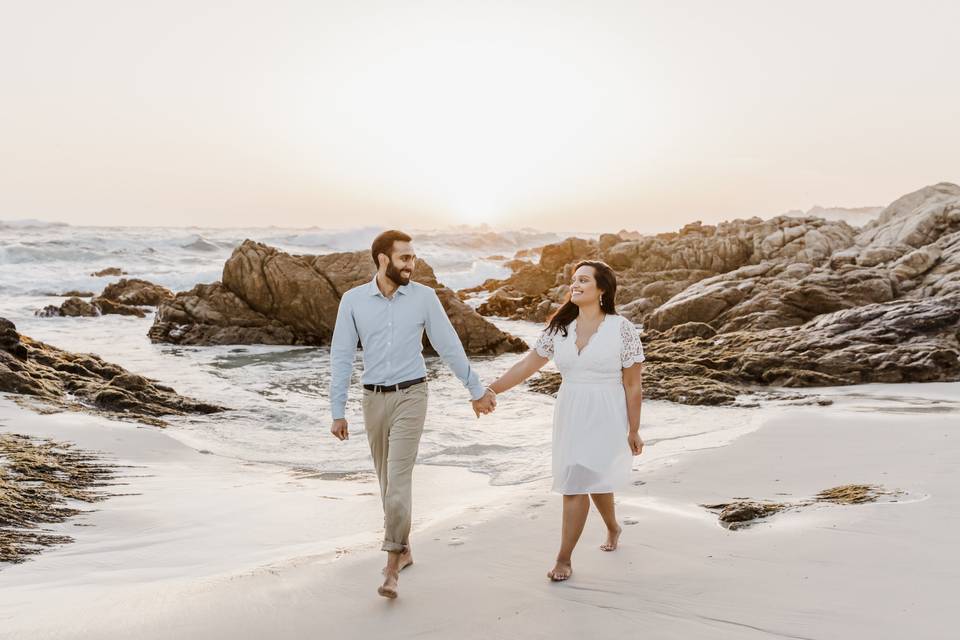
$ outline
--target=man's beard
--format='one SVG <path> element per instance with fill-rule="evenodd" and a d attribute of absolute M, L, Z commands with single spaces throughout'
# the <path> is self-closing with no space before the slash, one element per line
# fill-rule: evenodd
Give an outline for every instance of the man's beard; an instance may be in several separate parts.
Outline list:
<path fill-rule="evenodd" d="M 397 269 L 391 262 L 386 269 L 385 275 L 398 286 L 404 286 L 410 284 L 410 277 L 402 274 L 400 269 Z"/>

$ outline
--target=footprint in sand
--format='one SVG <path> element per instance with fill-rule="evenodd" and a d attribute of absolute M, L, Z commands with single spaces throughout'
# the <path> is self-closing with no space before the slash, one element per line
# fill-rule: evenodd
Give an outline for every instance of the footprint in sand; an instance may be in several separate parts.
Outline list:
<path fill-rule="evenodd" d="M 634 525 L 639 524 L 639 520 L 632 518 L 625 518 L 624 520 L 624 524 L 627 525 Z"/>
<path fill-rule="evenodd" d="M 448 542 L 448 546 L 459 546 L 463 545 L 465 541 L 459 538 L 451 538 L 449 544 Z"/>

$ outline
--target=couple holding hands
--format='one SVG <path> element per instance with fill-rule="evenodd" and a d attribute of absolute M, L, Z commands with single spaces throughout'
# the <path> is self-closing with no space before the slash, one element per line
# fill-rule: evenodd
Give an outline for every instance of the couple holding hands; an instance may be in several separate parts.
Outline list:
<path fill-rule="evenodd" d="M 389 555 L 378 594 L 392 599 L 398 595 L 399 571 L 413 562 L 410 547 L 412 475 L 427 410 L 426 370 L 422 354 L 422 335 L 425 330 L 433 348 L 469 390 L 476 415 L 489 413 L 496 408 L 496 396 L 523 382 L 552 359 L 563 377 L 554 409 L 552 456 L 553 490 L 563 495 L 563 517 L 560 550 L 548 577 L 559 582 L 572 576 L 571 556 L 585 525 L 592 498 L 609 532 L 601 550 L 615 551 L 621 531 L 615 513 L 613 492 L 628 483 L 633 457 L 640 454 L 644 444 L 639 434 L 643 349 L 635 325 L 615 312 L 616 277 L 610 267 L 599 261 L 580 261 L 573 273 L 568 300 L 553 314 L 531 351 L 486 388 L 471 367 L 461 343 L 433 289 L 410 280 L 417 262 L 410 235 L 392 229 L 375 238 L 371 250 L 378 272 L 372 281 L 349 290 L 341 299 L 331 346 L 331 433 L 340 440 L 349 438 L 345 407 L 357 346 L 363 346 L 363 412 L 365 429 L 380 486 L 386 528 L 382 548 Z"/>

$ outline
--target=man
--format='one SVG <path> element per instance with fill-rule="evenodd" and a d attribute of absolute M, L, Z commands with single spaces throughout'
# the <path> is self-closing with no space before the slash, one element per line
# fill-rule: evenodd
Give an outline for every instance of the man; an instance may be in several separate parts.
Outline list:
<path fill-rule="evenodd" d="M 383 582 L 377 592 L 384 597 L 396 598 L 399 570 L 413 563 L 408 536 L 411 526 L 412 474 L 425 419 L 427 404 L 426 370 L 422 354 L 422 334 L 426 331 L 431 344 L 446 364 L 469 390 L 476 415 L 490 413 L 496 406 L 495 394 L 484 386 L 470 365 L 461 343 L 433 289 L 410 280 L 415 267 L 416 258 L 410 235 L 391 229 L 382 233 L 372 242 L 371 253 L 378 270 L 372 281 L 349 290 L 341 299 L 331 346 L 331 408 L 333 420 L 331 431 L 340 441 L 348 438 L 348 424 L 344 413 L 358 339 L 363 349 L 363 393 L 362 406 L 367 437 L 380 485 L 384 513 L 385 533 L 382 549 L 388 553 Z"/>

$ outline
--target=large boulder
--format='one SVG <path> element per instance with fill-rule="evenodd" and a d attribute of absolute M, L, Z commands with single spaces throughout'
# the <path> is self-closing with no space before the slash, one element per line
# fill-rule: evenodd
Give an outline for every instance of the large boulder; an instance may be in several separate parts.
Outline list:
<path fill-rule="evenodd" d="M 0 317 L 0 391 L 34 397 L 47 403 L 66 408 L 104 412 L 122 419 L 133 419 L 150 424 L 163 425 L 162 417 L 169 415 L 202 414 L 223 411 L 223 407 L 199 401 L 177 394 L 173 389 L 148 378 L 134 374 L 117 365 L 105 361 L 95 355 L 70 353 L 19 334 L 12 322 Z"/>
<path fill-rule="evenodd" d="M 892 203 L 881 212 L 877 219 L 866 225 L 856 238 L 856 246 L 865 248 L 886 247 L 901 245 L 917 248 L 936 242 L 945 233 L 960 230 L 960 186 L 944 182 L 923 188 L 903 196 Z"/>
<path fill-rule="evenodd" d="M 210 284 L 199 284 L 189 291 L 177 293 L 173 299 L 160 304 L 154 323 L 147 334 L 152 341 L 192 345 L 259 344 L 282 345 L 304 345 L 318 343 L 320 338 L 296 333 L 292 327 L 253 310 L 245 301 L 228 289 L 221 282 Z"/>
<path fill-rule="evenodd" d="M 647 326 L 662 331 L 676 325 L 692 322 L 708 323 L 720 332 L 799 325 L 823 313 L 894 299 L 897 288 L 896 280 L 887 270 L 859 268 L 852 265 L 837 271 L 821 268 L 800 268 L 796 265 L 765 263 L 746 267 L 698 282 L 660 306 L 648 317 Z"/>
<path fill-rule="evenodd" d="M 162 302 L 149 335 L 152 341 L 185 344 L 247 344 L 254 343 L 319 345 L 328 344 L 333 332 L 340 298 L 347 290 L 371 280 L 376 272 L 369 253 L 364 251 L 318 255 L 291 255 L 248 239 L 235 250 L 224 266 L 222 282 L 194 287 L 192 291 L 179 293 L 171 300 Z M 495 355 L 509 351 L 519 352 L 528 349 L 523 341 L 500 330 L 459 299 L 456 293 L 439 283 L 431 267 L 419 260 L 413 280 L 434 288 L 467 352 L 472 355 Z"/>
<path fill-rule="evenodd" d="M 173 293 L 165 287 L 141 279 L 133 278 L 128 279 L 124 278 L 117 282 L 107 285 L 101 294 L 100 298 L 127 305 L 140 306 L 157 306 L 162 302 L 173 298 Z"/>

